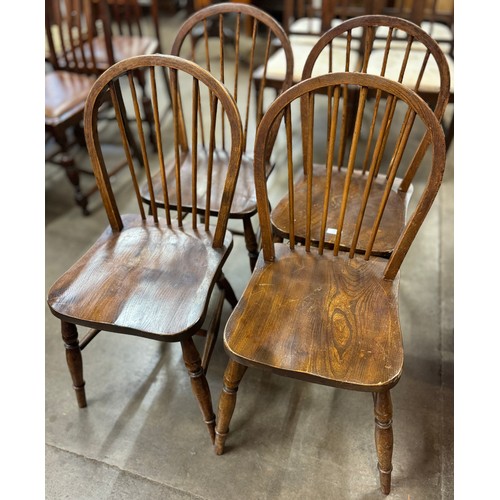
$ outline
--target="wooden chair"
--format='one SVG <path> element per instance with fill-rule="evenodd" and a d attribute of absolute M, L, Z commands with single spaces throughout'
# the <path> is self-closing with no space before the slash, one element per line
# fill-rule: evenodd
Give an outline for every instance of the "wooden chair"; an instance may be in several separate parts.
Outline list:
<path fill-rule="evenodd" d="M 225 326 L 224 345 L 229 358 L 218 408 L 215 448 L 216 454 L 222 454 L 235 406 L 238 386 L 248 366 L 260 368 L 285 376 L 339 388 L 371 392 L 374 398 L 376 451 L 382 491 L 387 495 L 390 491 L 393 443 L 391 391 L 401 376 L 404 356 L 398 309 L 399 269 L 437 193 L 442 179 L 446 157 L 444 134 L 436 116 L 420 97 L 405 86 L 379 76 L 357 73 L 332 73 L 302 81 L 278 97 L 265 115 L 257 132 L 255 154 L 255 179 L 263 248 L 248 285 Z M 409 162 L 422 137 L 428 137 L 431 149 L 431 171 L 422 193 L 389 260 L 375 256 L 372 252 L 397 170 Z M 319 146 L 328 157 L 324 198 L 318 203 L 313 198 L 314 186 L 308 185 L 307 213 L 298 212 L 294 203 L 294 159 L 303 153 L 296 148 L 302 143 L 300 134 L 295 131 L 297 106 L 291 106 L 301 99 L 312 107 L 319 91 L 328 91 L 332 98 L 333 118 L 328 105 L 315 110 L 315 124 L 302 147 L 310 152 L 313 145 Z M 288 244 L 273 242 L 264 163 L 268 132 L 285 113 L 286 153 L 274 170 L 288 169 L 290 240 Z M 348 171 L 343 181 L 332 175 L 337 124 L 336 117 L 344 84 L 359 87 L 360 97 L 353 139 L 349 152 Z M 353 170 L 365 125 L 374 132 L 376 139 L 364 188 L 356 199 L 348 196 Z M 336 233 L 333 250 L 322 244 L 315 248 L 312 240 L 313 220 L 321 219 L 321 243 L 329 231 Z M 339 215 L 332 225 L 329 221 L 328 202 L 330 188 L 343 191 Z M 380 93 L 383 112 L 380 121 L 371 126 L 374 110 L 365 99 L 371 91 Z M 375 219 L 365 217 L 370 191 L 380 186 L 382 191 Z M 369 225 L 369 239 L 363 256 L 354 252 L 362 225 Z M 308 237 L 303 244 L 295 241 L 293 227 L 305 224 Z M 355 231 L 345 231 L 345 217 L 351 210 L 357 214 Z M 380 166 L 378 152 L 386 144 L 391 146 Z M 397 115 L 388 126 L 393 104 L 397 101 Z M 376 171 L 387 166 L 387 175 L 377 180 Z M 307 168 L 311 171 L 314 159 L 310 154 Z"/>
<path fill-rule="evenodd" d="M 192 387 L 213 441 L 215 423 L 210 393 L 205 375 L 218 330 L 224 298 L 234 307 L 236 298 L 221 269 L 232 248 L 232 235 L 226 228 L 240 163 L 242 148 L 242 125 L 234 100 L 220 82 L 194 63 L 173 56 L 149 55 L 129 58 L 114 65 L 98 78 L 88 96 L 84 118 L 85 135 L 94 171 L 109 221 L 109 225 L 91 248 L 53 284 L 48 294 L 48 304 L 52 313 L 61 320 L 61 328 L 69 368 L 79 407 L 86 407 L 81 351 L 102 330 L 119 334 L 134 335 L 164 342 L 180 342 L 186 367 L 190 375 Z M 196 215 L 184 224 L 181 206 L 161 218 L 154 203 L 152 216 L 148 216 L 141 201 L 138 187 L 143 175 L 151 181 L 151 168 L 166 161 L 163 154 L 165 140 L 173 144 L 176 176 L 163 178 L 165 194 L 172 182 L 180 193 L 185 181 L 183 171 L 180 167 L 182 155 L 179 112 L 175 126 L 163 127 L 159 119 L 159 110 L 162 100 L 168 99 L 168 93 L 161 85 L 163 67 L 171 71 L 172 93 L 176 110 L 184 101 L 185 119 L 193 123 L 191 143 L 195 167 L 199 144 L 198 116 L 200 99 L 211 99 L 213 112 L 211 123 L 223 115 L 227 132 L 227 168 L 224 176 L 217 179 L 192 177 L 194 192 L 204 196 L 212 182 L 217 185 L 219 211 L 216 217 L 207 216 L 203 225 L 198 224 Z M 111 98 L 116 115 L 117 132 L 123 143 L 123 155 L 128 161 L 130 172 L 130 190 L 122 183 L 111 183 L 102 149 L 98 122 L 101 103 L 107 96 Z M 147 73 L 153 106 L 158 153 L 148 153 L 134 75 L 138 69 Z M 136 118 L 137 141 L 140 145 L 145 167 L 139 169 L 133 158 L 124 124 L 130 114 Z M 215 286 L 221 291 L 207 330 L 203 331 L 210 298 Z M 192 337 L 199 332 L 206 336 L 204 352 L 201 360 Z M 212 155 L 216 145 L 212 126 L 206 154 Z M 79 341 L 77 326 L 91 328 L 86 337 Z"/>
<path fill-rule="evenodd" d="M 81 125 L 83 118 L 84 107 L 86 98 L 94 81 L 92 77 L 59 70 L 46 72 L 45 79 L 45 128 L 49 141 L 52 137 L 59 146 L 47 156 L 45 161 L 57 164 L 63 168 L 68 179 L 73 187 L 75 203 L 81 207 L 83 215 L 88 215 L 88 197 L 98 189 L 93 182 L 93 188 L 83 190 L 81 185 L 80 174 L 94 175 L 91 171 L 77 164 L 73 155 L 70 150 L 74 143 L 78 143 L 81 147 L 85 147 Z"/>
<path fill-rule="evenodd" d="M 143 11 L 139 0 L 45 0 L 47 21 L 50 25 L 48 47 L 57 54 L 57 64 L 60 69 L 90 75 L 99 75 L 116 62 L 133 56 L 156 53 L 161 50 L 157 0 L 152 1 L 148 20 Z M 145 76 L 139 71 L 134 75 L 140 84 L 142 104 L 146 112 L 145 118 L 150 124 L 149 134 L 151 143 L 155 144 L 153 120 L 150 99 L 145 90 Z"/>
<path fill-rule="evenodd" d="M 419 94 L 429 103 L 433 104 L 436 117 L 441 121 L 449 98 L 450 76 L 446 58 L 437 43 L 418 26 L 406 20 L 389 16 L 368 15 L 351 19 L 325 33 L 312 49 L 304 67 L 302 79 L 306 80 L 319 72 L 356 71 L 388 77 L 406 85 Z M 405 225 L 407 207 L 413 192 L 412 177 L 419 167 L 426 152 L 428 143 L 423 141 L 403 179 L 396 177 L 388 198 L 384 215 L 379 228 L 380 234 L 371 250 L 373 254 L 385 257 L 390 256 Z M 338 146 L 333 173 L 333 188 L 330 199 L 329 226 L 337 219 L 342 197 L 341 186 L 346 176 L 348 165 L 345 157 L 352 137 L 352 126 L 355 122 L 357 89 L 344 86 L 342 93 Z M 365 156 L 358 161 L 358 167 L 353 171 L 349 198 L 359 197 L 365 186 L 374 136 L 367 134 Z M 272 221 L 275 232 L 281 238 L 289 238 L 288 197 L 283 197 L 272 212 Z M 327 171 L 325 159 L 315 161 L 313 173 L 314 197 L 315 203 L 321 203 Z M 306 160 L 303 164 L 303 176 L 298 179 L 294 201 L 296 211 L 305 211 L 309 178 Z M 374 219 L 378 210 L 378 200 L 383 190 L 384 180 L 380 184 L 378 175 L 366 209 L 366 218 Z M 362 30 L 364 39 L 359 55 L 352 57 L 351 32 Z M 369 240 L 367 232 L 371 229 L 369 225 L 362 227 L 360 236 L 356 244 L 356 251 L 363 253 Z M 346 213 L 344 224 L 344 234 L 350 234 L 355 229 L 357 212 Z M 311 238 L 317 246 L 321 232 L 321 219 L 313 219 Z M 303 242 L 306 237 L 306 226 L 295 224 L 295 239 Z M 308 109 L 306 105 L 302 117 L 304 134 L 308 133 Z M 368 95 L 374 102 L 374 106 L 379 107 L 379 95 L 371 91 Z M 335 234 L 327 234 L 325 244 L 334 245 Z M 429 95 L 428 90 L 431 86 L 440 90 L 436 95 Z M 384 49 L 374 49 L 374 45 L 379 42 L 384 44 Z M 334 42 L 340 38 L 347 41 L 343 46 Z M 347 239 L 341 245 L 349 245 L 351 240 Z M 378 36 L 379 31 L 383 31 L 385 38 Z"/>
<path fill-rule="evenodd" d="M 245 151 L 253 146 L 256 127 L 273 96 L 269 97 L 265 93 L 265 76 L 268 59 L 274 44 L 278 44 L 286 55 L 285 60 L 285 77 L 278 92 L 282 92 L 292 84 L 292 58 L 290 44 L 283 29 L 271 16 L 259 9 L 250 5 L 235 3 L 221 3 L 204 8 L 191 16 L 182 24 L 173 43 L 171 53 L 194 61 L 218 77 L 233 95 L 239 107 L 244 129 L 244 151 L 240 173 L 230 214 L 230 219 L 241 219 L 243 223 L 243 232 L 252 270 L 258 254 L 258 238 L 252 224 L 252 217 L 257 213 L 253 175 L 253 163 L 252 154 Z M 222 142 L 221 149 L 217 151 L 217 159 L 211 166 L 214 170 L 214 177 L 223 176 L 227 166 L 225 146 Z M 161 192 L 161 171 L 153 177 L 153 190 L 157 205 L 163 207 Z M 187 142 L 184 152 L 182 169 L 189 175 L 192 160 Z M 183 193 L 183 207 L 186 213 L 193 210 L 190 193 Z M 151 196 L 149 188 L 145 184 L 140 192 L 145 203 L 151 204 Z M 253 86 L 252 74 L 257 67 L 262 73 L 261 82 Z M 198 160 L 200 164 L 199 168 L 206 168 L 213 158 L 200 156 Z M 170 197 L 170 202 L 173 207 L 179 201 L 173 192 Z M 203 113 L 209 114 L 208 101 L 202 105 Z M 210 207 L 211 214 L 216 214 L 219 208 L 215 204 Z M 217 38 L 210 37 L 210 33 L 216 26 Z M 271 173 L 272 165 L 268 160 L 266 172 Z M 197 208 L 201 215 L 204 208 L 204 203 Z M 278 131 L 273 131 L 274 137 Z M 219 199 L 214 195 L 213 200 Z"/>

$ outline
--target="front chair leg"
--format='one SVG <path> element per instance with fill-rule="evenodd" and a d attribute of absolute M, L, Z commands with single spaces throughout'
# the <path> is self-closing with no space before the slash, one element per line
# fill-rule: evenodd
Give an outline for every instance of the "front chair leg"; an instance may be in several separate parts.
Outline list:
<path fill-rule="evenodd" d="M 209 433 L 212 443 L 214 443 L 215 435 L 215 415 L 213 411 L 211 396 L 210 391 L 202 365 L 200 357 L 192 338 L 181 341 L 181 345 L 183 354 L 184 362 L 190 376 L 192 389 L 197 400 Z"/>
<path fill-rule="evenodd" d="M 236 402 L 236 396 L 239 384 L 247 368 L 247 367 L 230 359 L 226 368 L 224 375 L 223 389 L 219 401 L 215 442 L 215 451 L 217 455 L 222 455 L 224 451 L 224 445 L 229 429 L 229 424 L 233 414 Z"/>
<path fill-rule="evenodd" d="M 81 352 L 79 344 L 77 327 L 73 324 L 61 320 L 61 332 L 66 351 L 66 358 L 68 367 L 71 375 L 76 396 L 79 408 L 83 408 L 87 406 L 85 391 L 85 382 L 83 378 L 83 366 Z"/>
<path fill-rule="evenodd" d="M 378 459 L 378 465 L 381 488 L 382 492 L 386 495 L 390 493 L 391 485 L 392 460 L 393 446 L 392 413 L 392 405 L 390 391 L 380 393 L 374 393 L 375 432 L 375 440 Z"/>

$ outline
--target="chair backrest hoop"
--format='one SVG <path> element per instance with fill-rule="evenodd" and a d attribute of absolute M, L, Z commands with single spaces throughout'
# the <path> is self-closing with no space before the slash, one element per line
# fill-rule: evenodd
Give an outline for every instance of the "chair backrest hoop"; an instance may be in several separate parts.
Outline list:
<path fill-rule="evenodd" d="M 242 129 L 240 116 L 233 98 L 224 86 L 207 71 L 191 61 L 172 55 L 155 54 L 132 57 L 116 63 L 107 70 L 96 80 L 88 96 L 84 112 L 84 128 L 87 145 L 98 187 L 101 193 L 108 218 L 113 231 L 120 231 L 123 225 L 110 184 L 98 138 L 97 122 L 98 110 L 102 99 L 112 82 L 128 72 L 149 67 L 164 67 L 183 72 L 195 78 L 204 84 L 219 100 L 230 123 L 231 149 L 229 156 L 229 161 L 220 210 L 218 214 L 213 246 L 217 248 L 223 245 L 228 220 L 241 160 L 242 150 Z"/>

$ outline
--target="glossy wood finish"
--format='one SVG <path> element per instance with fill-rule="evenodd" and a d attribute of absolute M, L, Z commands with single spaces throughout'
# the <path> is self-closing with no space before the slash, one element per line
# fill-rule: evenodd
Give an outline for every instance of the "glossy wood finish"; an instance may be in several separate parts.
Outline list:
<path fill-rule="evenodd" d="M 277 47 L 281 47 L 287 55 L 285 72 L 287 76 L 282 83 L 279 93 L 291 85 L 292 71 L 291 47 L 285 32 L 273 18 L 261 10 L 250 5 L 232 2 L 212 5 L 196 12 L 182 24 L 173 42 L 171 53 L 196 62 L 217 77 L 227 88 L 237 102 L 243 125 L 244 135 L 244 149 L 239 178 L 230 212 L 230 219 L 243 219 L 243 233 L 250 261 L 250 268 L 254 266 L 258 251 L 256 233 L 252 226 L 251 218 L 257 213 L 253 173 L 253 161 L 251 153 L 256 128 L 264 111 L 269 105 L 269 97 L 264 95 L 266 66 L 269 55 Z M 220 116 L 214 116 L 208 99 L 202 102 L 200 123 L 205 122 L 205 128 L 200 130 L 200 140 L 209 141 L 210 117 L 214 117 L 213 127 L 217 130 L 215 138 L 218 142 L 214 158 L 200 151 L 197 155 L 196 168 L 200 176 L 210 170 L 212 174 L 212 200 L 209 206 L 210 213 L 215 214 L 220 209 L 217 205 L 219 187 L 216 179 L 224 177 L 228 157 L 224 140 L 224 126 Z M 181 169 L 186 176 L 193 168 L 193 149 L 186 143 L 180 154 Z M 159 208 L 165 207 L 162 195 L 161 178 L 162 172 L 154 174 L 152 181 L 155 201 Z M 192 212 L 194 203 L 187 183 L 181 195 L 183 211 Z M 207 210 L 206 193 L 201 193 L 194 204 L 200 216 Z M 151 196 L 145 183 L 140 193 L 145 203 L 151 204 Z M 173 188 L 168 197 L 171 206 L 177 206 L 178 196 Z M 181 134 L 186 135 L 190 132 L 184 128 L 186 121 L 181 114 L 179 118 Z M 263 75 L 257 84 L 252 78 L 252 74 L 257 67 Z M 164 165 L 167 173 L 173 169 L 173 161 Z M 269 174 L 273 166 L 268 162 L 266 170 Z M 274 136 L 278 130 L 272 130 Z"/>
<path fill-rule="evenodd" d="M 428 34 L 411 22 L 390 16 L 368 15 L 347 21 L 325 33 L 313 47 L 305 64 L 302 79 L 306 79 L 315 73 L 315 66 L 326 55 L 329 61 L 328 72 L 343 71 L 358 71 L 386 76 L 387 66 L 391 66 L 391 76 L 416 91 L 429 101 L 424 85 L 428 79 L 437 79 L 439 91 L 433 98 L 434 111 L 439 121 L 443 117 L 449 97 L 450 76 L 446 58 L 439 46 Z M 413 190 L 410 182 L 420 167 L 428 145 L 428 139 L 424 139 L 411 161 L 393 164 L 395 176 L 379 226 L 377 240 L 372 250 L 374 254 L 388 257 L 392 252 L 404 227 L 407 207 Z M 331 103 L 325 123 L 329 123 L 335 113 L 342 126 L 338 127 L 337 146 L 332 160 L 335 166 L 331 171 L 331 186 L 327 227 L 336 229 L 348 164 L 347 155 L 357 111 L 355 104 L 359 97 L 354 90 L 345 87 L 340 90 L 337 102 L 330 94 Z M 356 226 L 356 220 L 368 176 L 368 166 L 376 141 L 371 125 L 365 124 L 367 140 L 358 147 L 358 168 L 353 170 L 348 196 L 351 202 L 345 216 L 341 244 L 343 249 L 349 249 Z M 370 238 L 369 232 L 376 217 L 383 195 L 386 181 L 381 169 L 374 177 L 366 207 L 361 231 L 356 243 L 356 251 L 363 253 L 366 249 Z M 312 201 L 313 206 L 321 205 L 327 180 L 325 160 L 313 164 Z M 289 234 L 288 215 L 288 198 L 283 198 L 272 213 L 272 221 L 278 235 L 287 239 Z M 305 213 L 308 187 L 307 160 L 303 164 L 304 175 L 297 181 L 294 197 L 295 211 Z M 379 109 L 379 119 L 386 119 L 386 126 L 395 130 L 393 111 L 386 116 L 378 92 L 369 92 L 365 98 L 372 98 L 375 109 Z M 351 60 L 352 33 L 360 30 L 364 33 L 362 57 Z M 303 99 L 302 112 L 304 143 L 318 135 L 308 123 L 308 105 Z M 319 243 L 321 222 L 318 211 L 312 222 L 312 237 L 315 244 Z M 295 236 L 298 241 L 305 241 L 305 227 L 295 224 Z M 341 64 L 329 55 L 336 51 L 338 55 L 341 50 L 346 54 Z M 327 233 L 325 243 L 332 244 L 335 236 Z M 380 156 L 386 147 L 384 138 L 380 145 Z M 381 55 L 375 63 L 374 52 Z M 344 47 L 339 45 L 338 40 L 345 40 Z M 339 107 L 334 108 L 335 101 Z"/>
<path fill-rule="evenodd" d="M 403 85 L 379 76 L 349 72 L 328 74 L 302 81 L 278 97 L 263 118 L 257 133 L 255 152 L 255 180 L 262 241 L 262 251 L 248 285 L 227 323 L 224 334 L 224 347 L 230 358 L 225 375 L 224 389 L 220 398 L 217 420 L 215 452 L 222 454 L 236 400 L 236 390 L 246 366 L 270 370 L 277 374 L 324 385 L 374 393 L 376 425 L 376 441 L 382 492 L 390 492 L 390 472 L 392 468 L 392 411 L 389 392 L 397 383 L 402 373 L 404 356 L 398 308 L 399 269 L 409 248 L 429 210 L 440 186 L 446 159 L 444 134 L 436 116 L 420 97 Z M 323 244 L 329 207 L 329 188 L 334 150 L 332 139 L 342 122 L 334 119 L 320 129 L 327 131 L 327 180 L 322 204 L 313 203 L 313 176 L 308 176 L 307 211 L 297 211 L 294 201 L 294 159 L 304 156 L 297 148 L 302 139 L 307 141 L 306 151 L 312 152 L 311 137 L 296 130 L 301 100 L 312 105 L 321 92 L 334 97 L 333 108 L 337 108 L 340 92 L 346 85 L 359 91 L 360 96 L 352 142 L 348 150 L 347 165 L 333 249 Z M 393 149 L 388 156 L 389 170 L 379 181 L 384 183 L 384 194 L 369 232 L 370 240 L 363 255 L 354 252 L 375 171 L 378 167 L 376 147 L 369 166 L 361 199 L 355 201 L 358 212 L 356 229 L 348 252 L 342 249 L 345 216 L 354 200 L 348 194 L 361 134 L 362 117 L 371 124 L 373 109 L 365 104 L 368 91 L 380 92 L 381 104 L 387 118 L 395 100 L 402 122 L 396 136 L 383 120 L 373 131 L 376 144 L 389 143 Z M 373 250 L 396 169 L 405 148 L 418 148 L 419 142 L 409 140 L 413 131 L 429 138 L 431 157 L 431 171 L 424 189 L 389 259 L 375 256 Z M 275 168 L 288 171 L 290 240 L 286 243 L 274 243 L 265 172 L 266 138 L 268 131 L 284 115 L 287 141 L 285 157 L 281 157 Z M 312 227 L 313 214 L 322 221 L 320 245 L 313 245 Z M 299 243 L 294 236 L 294 225 L 306 227 L 305 241 Z M 329 114 L 329 103 L 315 109 L 315 121 Z M 312 154 L 308 154 L 308 172 L 310 172 Z"/>
<path fill-rule="evenodd" d="M 185 364 L 191 380 L 193 390 L 213 442 L 215 422 L 210 393 L 205 375 L 218 331 L 224 298 L 234 307 L 237 301 L 234 292 L 222 272 L 222 267 L 232 248 L 232 235 L 226 228 L 242 155 L 242 126 L 234 100 L 224 87 L 206 71 L 189 61 L 172 56 L 153 55 L 131 58 L 114 65 L 99 77 L 90 91 L 86 105 L 84 119 L 86 139 L 94 171 L 110 224 L 88 251 L 52 285 L 48 295 L 48 304 L 52 313 L 61 320 L 63 338 L 67 351 L 68 364 L 80 407 L 86 405 L 80 352 L 101 330 L 138 336 L 166 342 L 181 342 Z M 161 74 L 164 68 L 172 75 L 173 95 L 179 96 L 186 92 L 193 101 L 193 113 L 198 114 L 198 94 L 191 94 L 191 87 L 181 87 L 175 84 L 182 76 L 186 77 L 199 92 L 205 91 L 210 94 L 213 106 L 223 110 L 227 121 L 228 158 L 224 186 L 220 191 L 217 216 L 207 217 L 204 224 L 199 224 L 195 216 L 191 222 L 185 221 L 181 211 L 166 211 L 166 217 L 159 217 L 155 206 L 154 215 L 148 216 L 139 195 L 139 178 L 150 178 L 153 165 L 163 160 L 163 141 L 171 141 L 175 149 L 179 147 L 178 127 L 169 127 L 160 134 L 159 106 L 169 98 L 168 91 L 156 83 L 163 82 Z M 101 141 L 102 128 L 98 127 L 100 112 L 111 112 L 104 104 L 110 99 L 115 115 L 116 136 L 122 140 L 123 150 L 130 172 L 129 180 L 136 194 L 136 210 L 127 203 L 127 214 L 114 193 L 124 185 L 110 181 Z M 155 121 L 156 152 L 151 153 L 147 147 L 133 73 L 139 70 L 148 76 Z M 206 345 L 202 360 L 191 338 L 200 332 L 206 318 L 210 299 L 215 286 L 221 294 L 206 336 Z M 126 133 L 124 124 L 129 117 L 135 117 L 136 142 L 141 146 L 142 165 L 131 155 L 130 136 Z M 90 328 L 88 335 L 79 342 L 76 325 Z M 185 180 L 178 170 L 176 177 L 164 180 L 180 186 Z"/>

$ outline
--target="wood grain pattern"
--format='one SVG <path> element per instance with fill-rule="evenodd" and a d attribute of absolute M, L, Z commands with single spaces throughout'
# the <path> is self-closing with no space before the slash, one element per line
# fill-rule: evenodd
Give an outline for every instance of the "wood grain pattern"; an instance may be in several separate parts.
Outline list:
<path fill-rule="evenodd" d="M 331 254 L 319 256 L 314 248 L 309 253 L 301 246 L 292 251 L 285 244 L 275 244 L 275 261 L 267 264 L 260 258 L 248 285 L 226 326 L 224 337 L 225 345 L 232 358 L 247 365 L 268 368 L 281 374 L 333 386 L 371 391 L 396 384 L 402 369 L 403 351 L 397 304 L 398 282 L 384 280 L 383 273 L 386 262 L 381 258 L 366 262 L 360 256 L 350 259 L 344 255 L 335 258 Z"/>
<path fill-rule="evenodd" d="M 195 333 L 203 321 L 209 297 L 217 276 L 232 247 L 231 234 L 227 233 L 223 249 L 212 249 L 213 239 L 209 233 L 196 232 L 189 228 L 178 229 L 155 225 L 150 217 L 145 221 L 135 215 L 123 216 L 124 228 L 117 233 L 108 228 L 85 255 L 54 283 L 48 297 L 48 303 L 53 313 L 62 319 L 70 319 L 88 327 L 139 335 L 160 340 L 176 341 Z"/>

